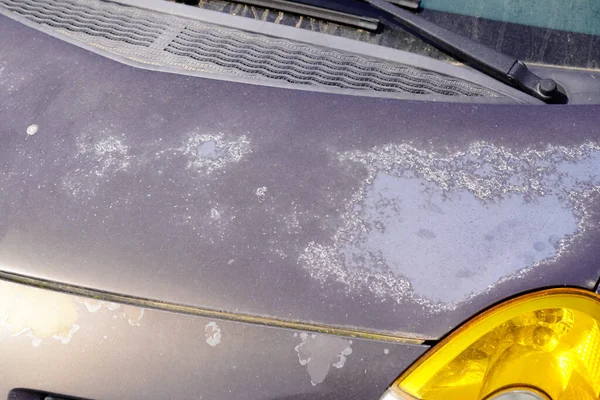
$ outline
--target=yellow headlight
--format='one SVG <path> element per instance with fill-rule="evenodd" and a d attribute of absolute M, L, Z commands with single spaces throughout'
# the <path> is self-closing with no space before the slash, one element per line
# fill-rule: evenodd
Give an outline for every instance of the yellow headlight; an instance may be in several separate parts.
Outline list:
<path fill-rule="evenodd" d="M 483 313 L 459 328 L 422 357 L 395 382 L 382 399 L 467 400 L 509 399 L 596 400 L 600 399 L 600 295 L 584 290 L 563 288 L 546 290 L 512 299 Z"/>

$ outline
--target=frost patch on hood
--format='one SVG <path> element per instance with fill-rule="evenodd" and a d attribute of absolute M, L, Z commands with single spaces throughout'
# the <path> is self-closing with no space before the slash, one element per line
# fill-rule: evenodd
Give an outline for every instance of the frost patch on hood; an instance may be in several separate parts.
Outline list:
<path fill-rule="evenodd" d="M 222 336 L 221 329 L 216 322 L 209 322 L 205 327 L 205 339 L 208 344 L 213 347 L 217 346 L 221 341 Z"/>
<path fill-rule="evenodd" d="M 66 190 L 74 196 L 89 195 L 95 195 L 101 184 L 115 174 L 121 172 L 128 170 L 132 158 L 129 154 L 129 147 L 117 136 L 104 132 L 102 132 L 97 135 L 84 135 L 79 138 L 76 146 L 77 150 L 75 157 L 78 167 L 69 172 L 63 179 L 63 184 Z"/>
<path fill-rule="evenodd" d="M 234 140 L 227 140 L 222 132 L 217 134 L 195 134 L 190 136 L 184 146 L 178 150 L 188 157 L 188 168 L 202 173 L 209 174 L 218 169 L 220 169 L 231 163 L 238 162 L 247 154 L 251 152 L 250 143 L 246 136 L 241 136 Z"/>
<path fill-rule="evenodd" d="M 475 142 L 465 151 L 443 154 L 423 151 L 407 144 L 378 147 L 369 152 L 352 152 L 340 154 L 341 163 L 355 162 L 365 165 L 368 172 L 361 188 L 347 205 L 343 223 L 335 234 L 331 244 L 310 243 L 299 260 L 315 279 L 322 281 L 333 279 L 345 284 L 349 290 L 367 289 L 384 298 L 390 296 L 400 303 L 409 300 L 428 307 L 434 312 L 454 308 L 474 295 L 489 290 L 499 282 L 518 276 L 532 268 L 555 261 L 576 237 L 589 229 L 588 206 L 600 190 L 600 145 L 587 143 L 577 147 L 548 146 L 545 150 L 528 150 L 517 151 L 483 142 Z"/>
<path fill-rule="evenodd" d="M 328 374 L 331 367 L 341 368 L 345 365 L 346 359 L 352 352 L 351 346 L 353 341 L 333 336 L 310 334 L 304 333 L 299 334 L 302 342 L 295 347 L 300 364 L 306 366 L 313 386 L 323 382 Z"/>

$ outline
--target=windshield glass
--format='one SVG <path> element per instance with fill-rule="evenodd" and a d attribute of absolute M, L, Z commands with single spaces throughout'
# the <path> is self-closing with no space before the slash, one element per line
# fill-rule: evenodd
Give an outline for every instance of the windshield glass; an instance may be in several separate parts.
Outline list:
<path fill-rule="evenodd" d="M 595 0 L 469 0 L 421 0 L 421 7 L 425 9 L 441 11 L 457 14 L 484 18 L 499 21 L 555 30 L 592 35 L 600 35 L 600 1 Z"/>
<path fill-rule="evenodd" d="M 421 0 L 422 16 L 446 28 L 528 62 L 595 69 L 600 69 L 600 0 Z"/>

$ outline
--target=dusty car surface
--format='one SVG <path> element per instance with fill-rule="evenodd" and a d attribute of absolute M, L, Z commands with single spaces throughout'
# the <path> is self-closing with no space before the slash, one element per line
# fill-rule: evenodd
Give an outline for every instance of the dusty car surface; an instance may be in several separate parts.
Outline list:
<path fill-rule="evenodd" d="M 273 11 L 271 2 L 179 4 L 160 0 L 0 0 L 0 398 L 16 399 L 368 399 L 599 399 L 600 391 L 600 296 L 595 293 L 600 274 L 600 52 L 598 6 L 592 1 L 578 3 L 567 16 L 561 1 L 498 1 L 492 6 L 467 0 L 454 2 L 428 1 L 399 1 L 404 8 L 384 2 L 302 2 L 300 9 Z M 494 49 L 487 60 L 515 60 L 505 75 L 495 66 L 465 54 L 431 36 L 437 26 Z M 429 30 L 416 27 L 425 20 Z"/>

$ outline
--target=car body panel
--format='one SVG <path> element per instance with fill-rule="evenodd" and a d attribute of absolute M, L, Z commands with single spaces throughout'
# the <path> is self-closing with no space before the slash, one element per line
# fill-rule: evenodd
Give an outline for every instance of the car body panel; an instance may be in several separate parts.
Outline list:
<path fill-rule="evenodd" d="M 261 399 L 284 400 L 346 398 L 377 399 L 403 369 L 407 368 L 428 347 L 325 335 L 218 320 L 162 311 L 54 292 L 0 280 L 0 372 L 0 395 L 3 399 L 22 400 L 26 398 L 17 393 L 9 397 L 9 392 L 15 389 L 25 389 L 65 396 L 99 399 L 175 398 L 180 399 Z"/>
<path fill-rule="evenodd" d="M 593 289 L 600 273 L 598 246 L 600 240 L 597 167 L 600 159 L 600 106 L 524 106 L 410 101 L 293 90 L 185 76 L 139 69 L 110 60 L 0 16 L 0 122 L 0 230 L 0 270 L 110 292 L 209 309 L 397 334 L 409 338 L 437 339 L 486 306 L 524 291 L 563 284 Z"/>

